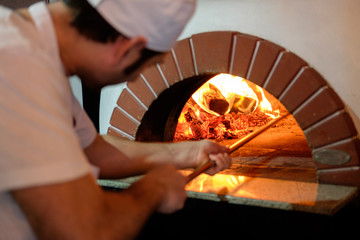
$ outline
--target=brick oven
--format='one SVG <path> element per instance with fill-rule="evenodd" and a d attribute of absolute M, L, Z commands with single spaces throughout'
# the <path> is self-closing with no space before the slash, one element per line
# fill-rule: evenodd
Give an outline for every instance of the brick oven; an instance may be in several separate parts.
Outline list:
<path fill-rule="evenodd" d="M 143 72 L 136 81 L 127 83 L 126 87 L 120 95 L 118 101 L 118 107 L 115 108 L 110 122 L 109 133 L 120 135 L 129 139 L 166 141 L 165 128 L 170 124 L 168 119 L 178 117 L 171 110 L 182 106 L 200 84 L 215 74 L 227 73 L 245 78 L 262 87 L 279 100 L 293 116 L 303 131 L 313 155 L 322 150 L 331 149 L 339 150 L 348 156 L 348 160 L 322 159 L 318 161 L 314 158 L 319 182 L 344 185 L 360 186 L 359 153 L 359 142 L 357 130 L 341 99 L 322 76 L 297 55 L 269 41 L 252 36 L 230 31 L 226 32 L 210 32 L 198 34 L 178 42 L 163 63 L 157 64 Z M 156 99 L 160 102 L 168 90 L 171 96 L 162 103 L 156 103 Z M 147 116 L 148 110 L 154 108 L 155 116 Z M 159 106 L 153 108 L 152 103 Z M 143 120 L 144 116 L 150 123 Z M 148 139 L 143 135 L 152 136 Z M 172 86 L 177 89 L 171 91 Z M 183 100 L 180 96 L 186 96 Z"/>
<path fill-rule="evenodd" d="M 268 133 L 234 153 L 234 163 L 231 169 L 199 183 L 189 184 L 188 188 L 190 201 L 204 201 L 202 206 L 215 203 L 217 208 L 222 209 L 221 202 L 225 202 L 231 205 L 244 205 L 332 215 L 351 201 L 357 195 L 357 188 L 360 184 L 359 155 L 359 140 L 357 130 L 341 98 L 322 75 L 296 54 L 268 40 L 234 31 L 214 31 L 196 34 L 177 43 L 170 53 L 166 55 L 164 62 L 156 64 L 142 72 L 134 82 L 127 83 L 119 96 L 111 117 L 108 133 L 132 140 L 147 141 L 172 141 L 178 118 L 185 103 L 198 88 L 214 76 L 225 73 L 244 78 L 266 90 L 275 99 L 280 102 L 291 115 L 286 124 L 271 129 Z M 138 178 L 133 178 L 116 181 L 100 180 L 101 186 L 113 188 L 125 188 Z M 254 152 L 259 156 L 248 155 L 249 151 Z M 270 148 L 274 150 L 267 153 Z M 225 211 L 238 211 L 233 209 Z"/>
<path fill-rule="evenodd" d="M 220 237 L 233 235 L 216 228 L 241 228 L 241 224 L 247 228 L 243 230 L 244 236 L 268 236 L 266 232 L 257 232 L 260 228 L 270 232 L 275 228 L 288 228 L 292 231 L 299 231 L 299 226 L 306 226 L 299 236 L 311 237 L 313 232 L 322 233 L 318 236 L 331 236 L 336 229 L 343 233 L 349 227 L 354 227 L 344 215 L 339 220 L 322 216 L 336 214 L 357 196 L 357 189 L 360 185 L 360 169 L 359 120 L 357 107 L 347 94 L 331 76 L 333 69 L 328 70 L 295 45 L 289 44 L 307 38 L 297 35 L 297 39 L 279 31 L 282 26 L 273 26 L 280 36 L 271 36 L 265 26 L 258 31 L 245 27 L 245 32 L 233 26 L 237 19 L 229 4 L 242 5 L 233 1 L 227 1 L 219 5 L 218 1 L 199 1 L 200 8 L 205 6 L 214 15 L 223 8 L 229 10 L 229 16 L 223 15 L 223 21 L 210 18 L 208 25 L 203 22 L 204 15 L 195 18 L 195 24 L 201 24 L 200 28 L 193 27 L 185 33 L 187 37 L 182 38 L 166 56 L 164 62 L 156 64 L 141 73 L 137 79 L 122 86 L 120 91 L 111 94 L 115 104 L 111 106 L 111 116 L 103 132 L 120 136 L 131 140 L 148 141 L 172 141 L 178 118 L 186 102 L 201 85 L 218 74 L 229 74 L 243 78 L 262 88 L 285 108 L 291 116 L 251 142 L 233 153 L 234 163 L 232 168 L 211 178 L 201 176 L 188 186 L 189 200 L 184 210 L 169 217 L 155 216 L 145 231 L 145 238 L 152 234 L 157 238 L 166 231 L 166 238 L 186 237 L 196 232 L 197 237 L 212 237 L 209 228 Z M 99 180 L 105 188 L 116 189 L 126 188 L 136 178 L 115 181 Z M 309 16 L 309 4 L 294 4 L 304 12 L 304 22 L 318 23 L 316 15 Z M 347 77 L 356 76 L 349 85 L 349 79 L 343 80 L 350 88 L 359 85 L 354 83 L 357 75 L 349 72 Z M 275 15 L 259 16 L 256 21 L 263 22 Z M 291 12 L 284 7 L 284 12 L 275 12 L 290 17 Z M 289 2 L 278 0 L 270 2 L 285 5 Z M 319 35 L 325 35 L 327 29 L 319 28 Z M 321 1 L 314 1 L 314 6 L 321 7 Z M 179 233 L 183 227 L 189 229 L 184 233 Z M 227 144 L 236 140 L 226 140 L 223 144 Z M 345 15 L 339 9 L 339 17 Z M 252 10 L 256 13 L 255 2 Z M 101 97 L 106 97 L 106 89 Z M 285 210 L 292 210 L 290 215 Z M 259 9 L 263 3 L 258 2 Z M 323 14 L 318 9 L 317 14 Z M 248 34 L 262 32 L 261 34 Z"/>
<path fill-rule="evenodd" d="M 359 142 L 357 130 L 341 99 L 322 76 L 304 60 L 292 52 L 265 39 L 232 31 L 217 31 L 197 34 L 178 42 L 162 63 L 158 63 L 146 70 L 133 82 L 129 82 L 121 93 L 112 114 L 107 134 L 114 134 L 131 140 L 150 141 L 172 141 L 176 124 L 181 110 L 193 92 L 212 77 L 218 74 L 225 73 L 242 77 L 263 88 L 281 103 L 291 114 L 296 126 L 290 129 L 291 133 L 277 134 L 282 128 L 273 128 L 266 139 L 274 145 L 260 149 L 242 148 L 234 155 L 234 168 L 222 174 L 232 179 L 222 180 L 203 180 L 214 183 L 206 193 L 198 192 L 200 187 L 189 186 L 190 196 L 197 198 L 217 201 L 224 200 L 234 203 L 256 205 L 275 208 L 306 211 L 331 214 L 341 206 L 340 202 L 346 203 L 354 193 L 352 188 L 341 198 L 326 200 L 334 201 L 334 205 L 328 204 L 323 209 L 318 202 L 322 202 L 319 193 L 323 191 L 338 196 L 340 186 L 330 189 L 334 185 L 359 186 Z M 290 190 L 284 193 L 264 195 L 264 189 L 273 186 L 272 193 L 282 189 L 293 189 L 294 182 L 298 189 L 292 194 Z M 260 142 L 254 142 L 253 148 L 266 144 L 260 138 Z M 226 185 L 225 181 L 236 182 L 232 186 Z M 246 155 L 246 150 L 259 155 Z M 299 198 L 298 192 L 307 192 Z M 264 154 L 269 148 L 276 149 Z M 262 203 L 251 202 L 255 199 Z"/>

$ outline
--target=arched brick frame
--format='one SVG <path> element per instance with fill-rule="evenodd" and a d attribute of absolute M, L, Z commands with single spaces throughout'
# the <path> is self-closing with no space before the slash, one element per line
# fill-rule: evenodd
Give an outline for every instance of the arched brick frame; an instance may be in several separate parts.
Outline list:
<path fill-rule="evenodd" d="M 197 34 L 178 42 L 161 64 L 157 64 L 145 70 L 135 81 L 127 83 L 119 98 L 110 121 L 111 126 L 108 130 L 108 134 L 115 134 L 133 140 L 142 118 L 151 104 L 159 95 L 163 91 L 178 82 L 191 77 L 207 74 L 227 73 L 239 76 L 247 79 L 262 87 L 278 99 L 292 114 L 304 132 L 309 145 L 313 152 L 323 149 L 337 149 L 347 152 L 352 160 L 342 165 L 332 165 L 322 164 L 316 161 L 318 180 L 323 183 L 360 186 L 360 171 L 359 163 L 360 149 L 359 138 L 355 127 L 340 98 L 317 71 L 311 67 L 302 59 L 295 54 L 269 41 L 253 36 L 242 34 L 238 32 L 225 31 L 223 32 L 209 32 Z"/>

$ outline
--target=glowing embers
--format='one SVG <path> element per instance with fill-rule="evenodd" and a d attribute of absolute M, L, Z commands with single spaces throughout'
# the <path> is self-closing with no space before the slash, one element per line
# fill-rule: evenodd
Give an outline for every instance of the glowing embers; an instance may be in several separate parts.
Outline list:
<path fill-rule="evenodd" d="M 265 95 L 264 90 L 260 87 L 242 78 L 226 74 L 219 74 L 208 81 L 199 88 L 186 103 L 179 117 L 176 131 L 174 137 L 174 141 L 206 139 L 232 139 L 241 137 L 251 132 L 257 127 L 263 126 L 273 118 L 279 117 L 280 111 L 280 104 L 276 102 L 276 111 Z M 272 102 L 278 101 L 276 99 Z"/>

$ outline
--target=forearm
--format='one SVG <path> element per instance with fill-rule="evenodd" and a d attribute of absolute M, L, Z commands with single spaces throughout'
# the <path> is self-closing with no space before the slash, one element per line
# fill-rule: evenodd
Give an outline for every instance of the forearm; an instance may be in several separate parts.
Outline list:
<path fill-rule="evenodd" d="M 150 165 L 146 163 L 143 159 L 139 158 L 134 159 L 125 154 L 125 152 L 119 150 L 118 148 L 104 140 L 99 134 L 92 144 L 88 147 L 84 149 L 85 154 L 86 154 L 89 161 L 94 165 L 100 168 L 100 178 L 121 178 L 143 174 L 146 170 L 150 168 Z"/>
<path fill-rule="evenodd" d="M 208 140 L 179 142 L 175 143 L 147 143 L 124 140 L 115 136 L 105 135 L 102 137 L 108 142 L 125 154 L 128 158 L 132 159 L 139 160 L 147 166 L 153 166 L 159 164 L 165 164 L 172 163 L 177 169 L 191 168 L 195 168 L 209 160 L 211 155 L 222 153 L 220 154 L 225 154 L 229 151 L 227 147 Z M 227 160 L 231 161 L 227 155 Z"/>
<path fill-rule="evenodd" d="M 144 174 L 156 166 L 170 162 L 171 154 L 166 144 L 161 144 L 143 143 L 125 140 L 112 136 L 98 136 L 89 147 L 84 150 L 90 162 L 100 168 L 100 178 L 120 178 Z"/>
<path fill-rule="evenodd" d="M 125 140 L 115 136 L 109 135 L 102 135 L 103 139 L 118 149 L 130 159 L 144 163 L 151 166 L 154 165 L 166 163 L 170 163 L 177 164 L 169 160 L 171 159 L 168 157 L 173 155 L 172 148 L 173 143 L 160 143 L 142 142 Z"/>
<path fill-rule="evenodd" d="M 189 168 L 194 168 L 208 161 L 212 154 L 225 153 L 229 150 L 225 147 L 210 141 L 183 142 L 177 143 L 146 143 L 124 140 L 115 136 L 97 136 L 96 141 L 84 150 L 90 162 L 101 168 L 100 175 L 101 178 L 120 178 L 137 175 L 141 175 L 147 172 L 157 166 L 170 163 L 178 169 Z M 210 169 L 208 172 L 212 174 L 230 166 L 231 160 L 227 155 L 220 158 L 226 159 L 222 161 L 212 158 L 217 163 L 215 168 Z"/>
<path fill-rule="evenodd" d="M 108 221 L 103 221 L 102 230 L 100 234 L 103 237 L 100 239 L 120 239 L 119 235 L 123 237 L 122 239 L 135 239 L 148 219 L 158 207 L 159 204 L 162 197 L 162 189 L 152 186 L 146 189 L 146 184 L 140 181 L 134 184 L 128 189 L 122 193 L 104 192 L 104 201 L 106 205 L 106 211 L 102 211 L 102 217 Z"/>
<path fill-rule="evenodd" d="M 127 190 L 119 193 L 104 192 L 95 184 L 91 176 L 88 175 L 84 177 L 70 182 L 57 184 L 14 191 L 13 195 L 15 199 L 20 205 L 39 239 L 69 239 L 73 240 L 80 239 L 134 239 L 147 219 L 157 208 L 164 194 L 163 189 L 156 186 L 152 180 L 148 181 L 144 180 L 135 184 Z"/>
<path fill-rule="evenodd" d="M 191 167 L 196 167 L 196 164 L 188 164 L 194 162 L 188 160 L 194 159 L 198 156 L 192 153 L 191 148 L 193 148 L 196 143 L 195 142 L 189 143 L 190 142 L 174 143 L 165 143 L 163 142 L 159 143 L 130 141 L 122 139 L 118 137 L 109 135 L 102 135 L 103 139 L 118 149 L 130 159 L 136 162 L 140 162 L 145 165 L 149 167 L 160 164 L 172 164 L 179 169 Z"/>

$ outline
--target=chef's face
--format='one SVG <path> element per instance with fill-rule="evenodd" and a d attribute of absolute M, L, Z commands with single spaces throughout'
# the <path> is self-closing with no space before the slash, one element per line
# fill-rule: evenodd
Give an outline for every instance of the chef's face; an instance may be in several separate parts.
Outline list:
<path fill-rule="evenodd" d="M 79 76 L 82 81 L 83 85 L 88 88 L 98 90 L 105 86 L 126 82 L 134 81 L 144 69 L 156 63 L 161 63 L 165 54 L 164 53 L 156 52 L 145 48 L 139 51 L 139 56 L 136 61 L 135 61 L 124 69 L 123 69 L 115 64 L 108 65 L 104 64 L 96 67 L 96 72 L 92 69 L 85 68 L 80 70 L 77 75 Z"/>

